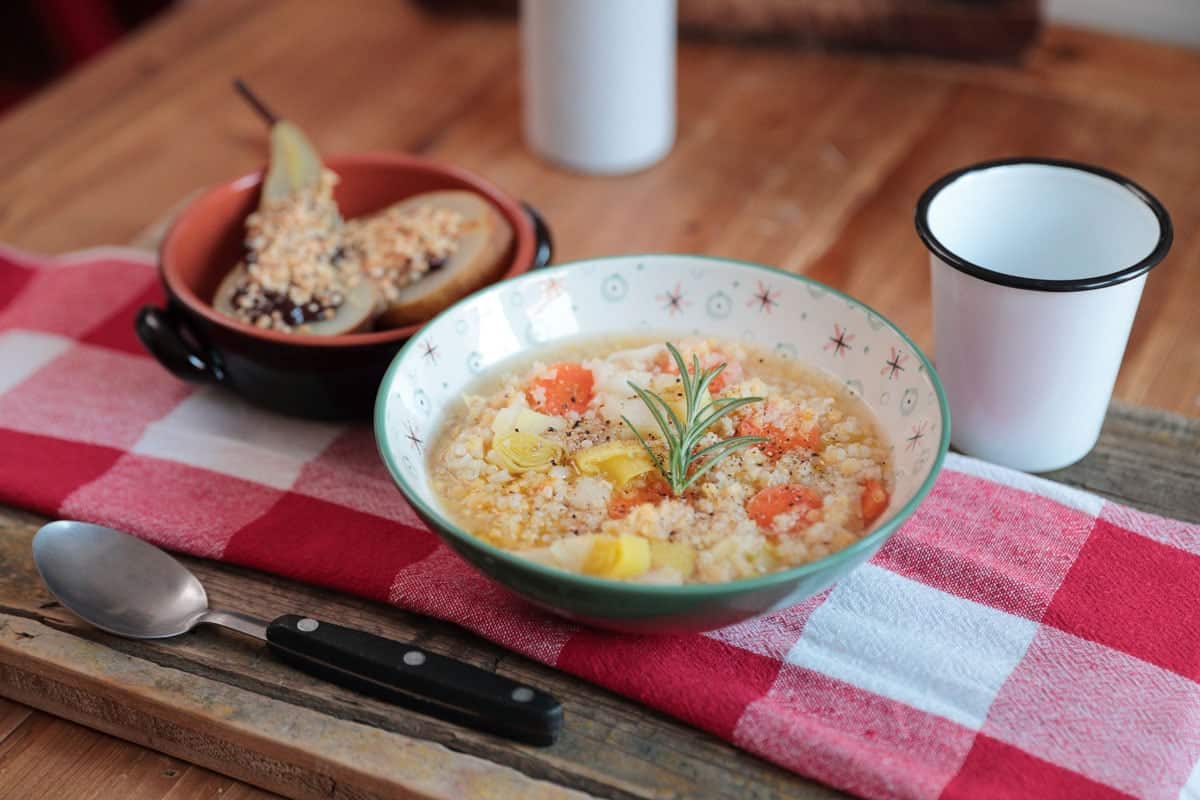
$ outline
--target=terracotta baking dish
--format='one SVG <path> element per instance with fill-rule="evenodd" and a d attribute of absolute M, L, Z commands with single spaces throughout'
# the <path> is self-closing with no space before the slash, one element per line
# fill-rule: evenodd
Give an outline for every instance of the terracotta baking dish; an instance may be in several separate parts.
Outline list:
<path fill-rule="evenodd" d="M 211 188 L 186 207 L 170 228 L 160 248 L 160 275 L 168 297 L 167 308 L 143 307 L 135 323 L 140 340 L 165 368 L 184 380 L 222 384 L 255 404 L 290 414 L 321 419 L 368 418 L 377 387 L 392 357 L 421 324 L 383 331 L 328 337 L 260 330 L 217 313 L 210 303 L 219 282 L 241 257 L 244 219 L 258 204 L 262 171 Z M 496 279 L 511 277 L 549 263 L 552 247 L 549 232 L 540 216 L 489 182 L 466 171 L 417 157 L 386 152 L 329 156 L 325 163 L 341 177 L 334 195 L 345 218 L 366 214 L 418 193 L 443 189 L 469 189 L 487 198 L 513 227 L 514 237 L 506 265 Z"/>

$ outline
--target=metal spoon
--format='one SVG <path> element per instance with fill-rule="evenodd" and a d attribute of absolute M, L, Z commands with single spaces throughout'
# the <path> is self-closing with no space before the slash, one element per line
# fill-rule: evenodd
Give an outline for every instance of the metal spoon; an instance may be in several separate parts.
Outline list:
<path fill-rule="evenodd" d="M 551 744 L 561 726 L 562 708 L 554 697 L 495 674 L 411 645 L 299 615 L 283 615 L 269 623 L 242 613 L 209 609 L 205 588 L 180 562 L 156 547 L 130 535 L 103 526 L 73 521 L 56 521 L 43 526 L 32 540 L 36 567 L 52 594 L 66 607 L 95 627 L 123 637 L 150 639 L 181 635 L 201 623 L 218 625 L 264 641 L 272 654 L 305 672 L 330 682 L 456 723 L 536 744 Z"/>

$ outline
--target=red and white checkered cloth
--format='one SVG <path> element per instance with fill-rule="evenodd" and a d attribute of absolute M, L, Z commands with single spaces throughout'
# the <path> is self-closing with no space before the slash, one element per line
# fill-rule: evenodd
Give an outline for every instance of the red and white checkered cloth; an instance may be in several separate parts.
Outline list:
<path fill-rule="evenodd" d="M 492 585 L 440 544 L 409 509 L 378 460 L 370 428 L 303 422 L 256 411 L 220 389 L 181 384 L 144 353 L 133 333 L 133 316 L 141 304 L 162 300 L 150 256 L 106 248 L 52 260 L 0 249 L 0 501 L 45 513 L 109 524 L 174 550 L 235 563 L 384 601 L 457 623 L 494 641 L 668 713 L 789 769 L 871 798 L 1010 798 L 1200 797 L 1200 527 L 1139 512 L 1060 485 L 960 457 L 952 457 L 928 500 L 872 561 L 820 597 L 774 615 L 705 635 L 639 638 L 583 628 L 544 614 Z"/>

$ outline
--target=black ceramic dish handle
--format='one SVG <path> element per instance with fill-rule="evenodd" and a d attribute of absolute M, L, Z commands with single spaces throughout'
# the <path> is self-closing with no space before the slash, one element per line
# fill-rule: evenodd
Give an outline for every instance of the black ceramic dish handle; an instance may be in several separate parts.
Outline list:
<path fill-rule="evenodd" d="M 191 343 L 185 335 L 178 315 L 169 310 L 153 306 L 144 306 L 139 310 L 135 322 L 135 330 L 142 343 L 163 367 L 182 379 L 197 382 L 221 382 L 225 375 L 213 355 L 202 352 L 200 348 Z"/>
<path fill-rule="evenodd" d="M 544 218 L 533 206 L 526 202 L 522 204 L 534 227 L 535 237 L 534 254 L 531 269 L 538 269 L 548 266 L 551 262 L 553 255 L 553 239 L 549 227 Z"/>
<path fill-rule="evenodd" d="M 271 651 L 282 660 L 303 671 L 342 686 L 455 723 L 537 745 L 552 744 L 562 724 L 563 712 L 559 702 L 551 695 L 465 663 L 431 653 L 419 647 L 328 623 L 286 614 L 269 623 L 266 637 Z"/>

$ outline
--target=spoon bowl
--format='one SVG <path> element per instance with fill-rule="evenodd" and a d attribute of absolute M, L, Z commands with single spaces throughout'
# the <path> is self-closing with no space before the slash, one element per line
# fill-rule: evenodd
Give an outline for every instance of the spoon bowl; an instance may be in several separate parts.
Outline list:
<path fill-rule="evenodd" d="M 94 626 L 117 635 L 134 638 L 165 638 L 179 635 L 191 629 L 208 611 L 207 595 L 199 580 L 178 561 L 160 549 L 141 540 L 103 526 L 75 521 L 55 521 L 41 528 L 33 539 L 33 555 L 39 573 L 50 590 L 63 605 Z"/>

